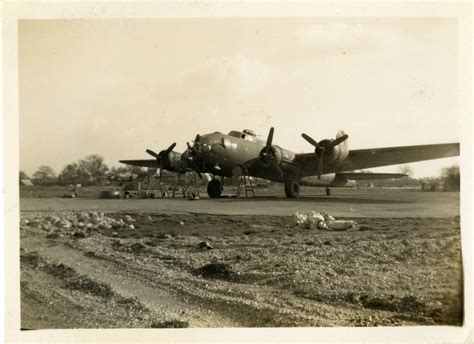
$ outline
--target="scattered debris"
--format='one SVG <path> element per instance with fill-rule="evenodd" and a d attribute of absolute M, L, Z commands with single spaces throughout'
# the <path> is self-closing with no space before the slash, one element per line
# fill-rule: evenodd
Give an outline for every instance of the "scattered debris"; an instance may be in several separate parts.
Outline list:
<path fill-rule="evenodd" d="M 232 270 L 228 264 L 220 263 L 209 263 L 195 270 L 195 272 L 205 278 L 212 278 L 217 279 L 232 280 L 236 274 Z"/>
<path fill-rule="evenodd" d="M 102 212 L 83 212 L 79 213 L 63 213 L 59 215 L 38 215 L 32 219 L 20 219 L 20 227 L 35 227 L 47 231 L 48 233 L 61 232 L 77 237 L 83 237 L 82 234 L 76 234 L 87 229 L 87 235 L 91 234 L 91 231 L 102 229 L 116 229 L 126 227 L 133 229 L 137 227 L 132 228 L 123 221 L 123 219 L 116 220 L 113 218 L 107 216 Z"/>
<path fill-rule="evenodd" d="M 138 253 L 142 252 L 146 250 L 146 246 L 140 243 L 134 243 L 128 248 L 134 253 Z"/>
<path fill-rule="evenodd" d="M 129 223 L 134 223 L 135 221 L 136 220 L 129 215 L 126 215 L 125 217 L 125 221 Z"/>
<path fill-rule="evenodd" d="M 214 248 L 210 243 L 206 242 L 201 242 L 197 245 L 197 249 L 203 250 L 207 250 L 214 249 Z"/>
<path fill-rule="evenodd" d="M 292 218 L 293 226 L 301 227 L 301 228 L 314 230 L 318 229 L 327 230 L 350 230 L 354 231 L 359 229 L 357 222 L 350 220 L 337 220 L 332 216 L 324 212 L 318 213 L 312 211 L 307 214 L 302 214 L 298 212 L 294 213 Z"/>
<path fill-rule="evenodd" d="M 81 231 L 77 231 L 73 233 L 73 237 L 77 238 L 81 239 L 79 238 L 84 238 L 86 237 L 86 233 L 85 233 Z"/>

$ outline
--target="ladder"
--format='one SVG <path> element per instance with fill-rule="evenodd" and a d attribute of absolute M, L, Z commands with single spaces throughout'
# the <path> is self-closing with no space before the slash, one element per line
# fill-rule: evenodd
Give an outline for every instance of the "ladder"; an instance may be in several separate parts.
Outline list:
<path fill-rule="evenodd" d="M 190 197 L 191 196 L 195 197 L 195 196 L 199 197 L 200 195 L 200 179 L 197 173 L 192 173 L 184 188 L 183 192 L 184 196 Z"/>
<path fill-rule="evenodd" d="M 254 197 L 256 196 L 254 190 L 250 177 L 247 170 L 246 169 L 242 171 L 242 175 L 240 177 L 239 185 L 238 187 L 236 196 L 239 198 L 243 192 L 244 190 L 245 192 L 245 197 L 249 197 L 249 193 L 250 194 Z"/>

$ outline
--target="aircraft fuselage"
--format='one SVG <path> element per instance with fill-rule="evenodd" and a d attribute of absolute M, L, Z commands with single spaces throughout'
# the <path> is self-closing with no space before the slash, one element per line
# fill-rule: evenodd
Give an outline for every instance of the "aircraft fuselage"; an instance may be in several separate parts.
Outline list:
<path fill-rule="evenodd" d="M 265 145 L 264 141 L 254 136 L 247 137 L 247 139 L 219 133 L 201 135 L 199 142 L 201 148 L 203 160 L 203 166 L 201 166 L 201 172 L 208 173 L 224 177 L 230 177 L 235 175 L 235 167 L 241 165 L 250 160 L 257 158 Z M 288 169 L 296 154 L 283 148 L 276 146 L 281 151 L 282 159 L 282 169 Z M 265 169 L 261 169 L 261 173 L 252 173 L 252 176 L 264 178 L 277 181 L 282 181 L 278 176 L 271 177 Z"/>

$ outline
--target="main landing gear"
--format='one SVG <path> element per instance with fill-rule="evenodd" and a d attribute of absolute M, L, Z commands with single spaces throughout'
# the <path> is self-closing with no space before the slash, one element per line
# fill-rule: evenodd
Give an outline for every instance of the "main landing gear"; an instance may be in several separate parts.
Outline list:
<path fill-rule="evenodd" d="M 299 196 L 300 190 L 300 186 L 298 182 L 296 181 L 289 181 L 285 182 L 285 193 L 288 198 L 296 198 Z"/>
<path fill-rule="evenodd" d="M 208 183 L 207 188 L 207 192 L 210 198 L 217 198 L 221 196 L 223 189 L 223 177 L 221 181 L 220 181 L 214 178 Z"/>

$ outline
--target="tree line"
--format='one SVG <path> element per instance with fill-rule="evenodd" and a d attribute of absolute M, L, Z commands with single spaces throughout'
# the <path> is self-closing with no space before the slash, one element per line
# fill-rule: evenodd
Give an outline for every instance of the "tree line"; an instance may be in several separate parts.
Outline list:
<path fill-rule="evenodd" d="M 90 185 L 99 184 L 102 178 L 113 175 L 132 174 L 140 174 L 145 173 L 149 170 L 140 167 L 127 165 L 109 168 L 105 163 L 103 157 L 96 154 L 91 154 L 75 162 L 67 164 L 58 175 L 55 172 L 51 167 L 44 165 L 40 166 L 33 174 L 31 179 L 37 184 L 48 185 L 62 185 L 75 184 Z M 448 190 L 460 190 L 460 170 L 458 165 L 454 165 L 443 169 L 438 177 L 416 179 L 417 182 L 422 183 L 437 184 L 441 189 Z M 399 169 L 400 172 L 408 175 L 410 180 L 415 181 L 411 177 L 413 173 L 413 169 L 407 165 L 402 165 Z M 19 179 L 29 179 L 28 175 L 24 172 L 20 171 Z M 164 170 L 163 173 L 168 174 Z"/>
<path fill-rule="evenodd" d="M 138 174 L 146 172 L 148 170 L 135 166 L 128 166 L 130 165 L 109 168 L 105 162 L 103 157 L 96 154 L 91 154 L 75 162 L 70 163 L 65 166 L 58 175 L 51 166 L 42 165 L 32 174 L 31 178 L 36 184 L 49 185 L 61 185 L 74 184 L 91 185 L 98 184 L 100 180 L 111 175 L 130 174 Z M 20 171 L 20 179 L 30 179 L 26 172 Z"/>

